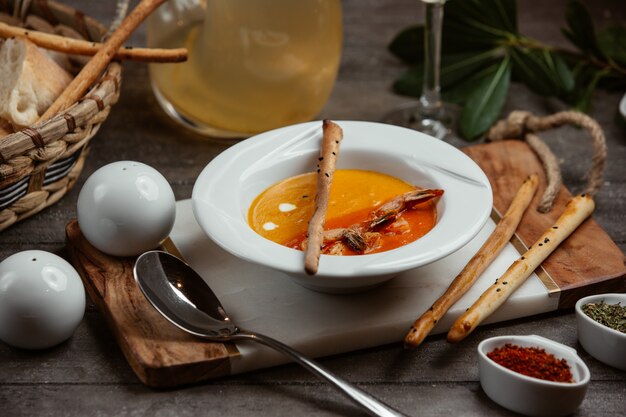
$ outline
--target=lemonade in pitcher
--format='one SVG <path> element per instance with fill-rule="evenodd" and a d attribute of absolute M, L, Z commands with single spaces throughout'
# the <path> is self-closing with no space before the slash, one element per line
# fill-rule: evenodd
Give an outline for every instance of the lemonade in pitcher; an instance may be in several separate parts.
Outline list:
<path fill-rule="evenodd" d="M 340 61 L 342 38 L 341 0 L 170 0 L 159 8 L 149 19 L 147 30 L 148 46 L 164 48 L 185 47 L 189 50 L 188 62 L 177 64 L 155 64 L 150 66 L 150 74 L 155 94 L 166 112 L 182 123 L 204 134 L 219 137 L 243 137 L 278 127 L 309 120 L 317 115 L 329 97 L 335 80 Z"/>

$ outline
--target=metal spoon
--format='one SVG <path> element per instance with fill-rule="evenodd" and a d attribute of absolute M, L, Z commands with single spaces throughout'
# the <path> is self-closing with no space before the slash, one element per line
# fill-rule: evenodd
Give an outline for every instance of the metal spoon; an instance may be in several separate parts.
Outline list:
<path fill-rule="evenodd" d="M 371 415 L 376 416 L 392 416 L 396 417 L 404 415 L 353 385 L 336 376 L 318 364 L 286 345 L 267 336 L 238 328 L 228 316 L 215 294 L 201 277 L 188 265 L 177 257 L 162 251 L 152 251 L 142 254 L 137 260 L 134 267 L 134 277 L 140 288 L 152 306 L 177 327 L 192 334 L 214 342 L 223 342 L 245 340 L 253 340 L 285 354 L 322 379 L 328 382 Z"/>

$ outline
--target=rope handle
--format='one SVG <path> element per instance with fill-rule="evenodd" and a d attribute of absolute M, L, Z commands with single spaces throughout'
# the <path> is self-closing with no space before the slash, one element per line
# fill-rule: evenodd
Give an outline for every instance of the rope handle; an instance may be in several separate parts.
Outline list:
<path fill-rule="evenodd" d="M 567 124 L 571 124 L 580 126 L 588 131 L 592 139 L 593 149 L 592 164 L 587 174 L 587 186 L 583 193 L 594 196 L 603 184 L 603 172 L 607 154 L 606 141 L 602 129 L 596 120 L 583 113 L 575 111 L 564 111 L 546 116 L 538 117 L 527 111 L 512 111 L 507 118 L 496 123 L 486 134 L 486 140 L 491 141 L 514 138 L 525 140 L 539 158 L 546 173 L 547 185 L 537 210 L 543 213 L 550 211 L 560 188 L 562 181 L 558 160 L 543 140 L 533 133 L 556 128 Z"/>

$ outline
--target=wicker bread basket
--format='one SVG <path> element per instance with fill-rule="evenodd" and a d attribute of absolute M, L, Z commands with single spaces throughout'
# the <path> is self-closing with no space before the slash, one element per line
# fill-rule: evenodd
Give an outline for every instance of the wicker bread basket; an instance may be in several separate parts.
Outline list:
<path fill-rule="evenodd" d="M 0 232 L 18 221 L 35 214 L 58 201 L 75 183 L 83 167 L 90 139 L 95 135 L 110 112 L 111 106 L 118 101 L 121 81 L 121 65 L 112 61 L 91 89 L 80 100 L 65 111 L 46 121 L 31 126 L 18 132 L 0 138 Z M 103 25 L 75 9 L 55 2 L 44 0 L 34 0 L 23 17 L 32 16 L 31 20 L 44 20 L 50 27 L 59 32 L 68 27 L 79 33 L 88 41 L 99 41 L 107 31 Z M 0 12 L 5 18 L 13 15 L 13 0 L 0 0 Z"/>

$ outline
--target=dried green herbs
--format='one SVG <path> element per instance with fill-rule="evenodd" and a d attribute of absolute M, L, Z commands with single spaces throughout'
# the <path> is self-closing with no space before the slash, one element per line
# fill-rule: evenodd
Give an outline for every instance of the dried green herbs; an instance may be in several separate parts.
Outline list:
<path fill-rule="evenodd" d="M 626 306 L 621 306 L 620 303 L 614 304 L 607 304 L 602 301 L 599 303 L 588 303 L 582 306 L 582 311 L 593 320 L 608 327 L 626 334 Z"/>

